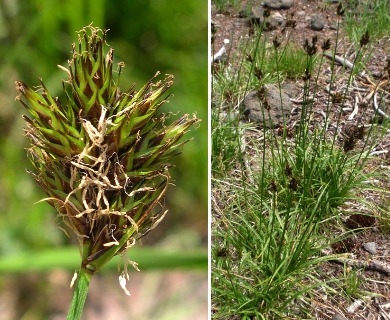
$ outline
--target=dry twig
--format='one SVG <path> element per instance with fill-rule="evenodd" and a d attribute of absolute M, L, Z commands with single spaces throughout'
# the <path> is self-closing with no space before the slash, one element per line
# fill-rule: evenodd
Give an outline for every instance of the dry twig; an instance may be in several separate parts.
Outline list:
<path fill-rule="evenodd" d="M 374 260 L 365 261 L 353 259 L 343 258 L 334 258 L 328 261 L 330 261 L 331 262 L 356 268 L 361 268 L 366 270 L 367 271 L 375 271 L 384 274 L 389 277 L 390 273 L 390 266 L 380 261 Z"/>

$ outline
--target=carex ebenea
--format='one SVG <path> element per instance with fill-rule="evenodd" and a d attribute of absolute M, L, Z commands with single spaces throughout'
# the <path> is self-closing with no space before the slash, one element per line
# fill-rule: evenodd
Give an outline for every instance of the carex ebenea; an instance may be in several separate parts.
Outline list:
<path fill-rule="evenodd" d="M 60 218 L 68 228 L 76 234 L 79 240 L 82 260 L 81 269 L 91 274 L 99 270 L 108 260 L 132 246 L 137 239 L 154 228 L 164 216 L 165 212 L 160 204 L 170 181 L 169 171 L 171 158 L 179 153 L 181 146 L 187 141 L 179 141 L 192 125 L 198 122 L 198 118 L 185 115 L 167 125 L 165 121 L 168 116 L 158 111 L 168 97 L 165 92 L 173 85 L 173 76 L 168 75 L 163 79 L 157 81 L 158 73 L 138 91 L 134 87 L 122 93 L 118 86 L 119 76 L 123 64 L 118 64 L 118 72 L 113 71 L 113 48 L 106 53 L 106 32 L 90 26 L 78 32 L 78 44 L 73 46 L 73 54 L 67 68 L 61 67 L 67 74 L 68 78 L 63 84 L 65 102 L 50 94 L 41 79 L 37 92 L 19 80 L 15 83 L 20 94 L 19 99 L 29 112 L 29 116 L 24 116 L 26 123 L 25 132 L 31 144 L 28 154 L 33 166 L 32 174 L 40 187 L 47 195 L 45 200 L 57 210 Z"/>

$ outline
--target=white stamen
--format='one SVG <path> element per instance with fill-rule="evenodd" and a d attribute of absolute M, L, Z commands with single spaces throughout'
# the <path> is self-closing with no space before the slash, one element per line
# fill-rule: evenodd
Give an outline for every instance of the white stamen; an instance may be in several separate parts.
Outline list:
<path fill-rule="evenodd" d="M 73 276 L 70 284 L 70 288 L 72 288 L 76 280 L 78 275 L 76 270 Z"/>
<path fill-rule="evenodd" d="M 126 294 L 126 295 L 130 296 L 130 293 L 126 287 L 127 280 L 129 280 L 129 276 L 127 272 L 122 272 L 122 273 L 119 277 L 119 281 L 120 285 Z"/>

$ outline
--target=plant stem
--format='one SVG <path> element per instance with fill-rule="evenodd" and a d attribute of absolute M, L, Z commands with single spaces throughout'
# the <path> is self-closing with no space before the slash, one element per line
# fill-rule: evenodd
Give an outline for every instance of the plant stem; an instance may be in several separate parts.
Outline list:
<path fill-rule="evenodd" d="M 92 277 L 92 273 L 88 270 L 83 268 L 80 268 L 71 303 L 68 315 L 66 319 L 69 320 L 77 320 L 81 319 L 81 314 L 82 314 L 87 295 L 90 281 Z"/>

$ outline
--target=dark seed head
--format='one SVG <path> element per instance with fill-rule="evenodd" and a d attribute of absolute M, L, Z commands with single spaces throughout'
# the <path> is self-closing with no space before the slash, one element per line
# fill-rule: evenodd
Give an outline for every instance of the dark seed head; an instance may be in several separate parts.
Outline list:
<path fill-rule="evenodd" d="M 281 44 L 281 43 L 276 35 L 273 40 L 273 45 L 276 50 Z"/>
<path fill-rule="evenodd" d="M 287 18 L 286 24 L 283 30 L 287 28 L 291 28 L 294 29 L 296 27 L 297 23 L 295 19 L 294 18 L 294 13 L 292 12 Z"/>
<path fill-rule="evenodd" d="M 228 256 L 229 252 L 227 248 L 223 247 L 222 247 L 218 249 L 216 255 L 219 257 L 224 257 Z"/>
<path fill-rule="evenodd" d="M 254 74 L 256 78 L 260 81 L 263 79 L 263 73 L 261 69 L 256 67 L 255 66 Z"/>
<path fill-rule="evenodd" d="M 278 190 L 278 188 L 275 180 L 271 180 L 269 185 L 268 190 L 273 193 L 276 193 Z"/>
<path fill-rule="evenodd" d="M 285 173 L 287 177 L 292 177 L 293 172 L 292 169 L 289 164 L 286 164 L 285 169 Z"/>
<path fill-rule="evenodd" d="M 263 16 L 264 18 L 268 18 L 271 14 L 271 12 L 270 8 L 266 8 L 263 12 Z"/>
<path fill-rule="evenodd" d="M 298 181 L 295 177 L 291 177 L 289 181 L 289 183 L 288 188 L 293 191 L 297 191 L 298 189 Z"/>
<path fill-rule="evenodd" d="M 368 44 L 370 38 L 368 30 L 366 30 L 366 31 L 362 36 L 360 40 L 360 46 L 362 47 Z"/>
<path fill-rule="evenodd" d="M 344 102 L 345 98 L 343 94 L 339 92 L 335 92 L 335 93 L 331 95 L 331 100 L 333 104 L 339 104 Z"/>
<path fill-rule="evenodd" d="M 306 38 L 303 47 L 306 52 L 309 56 L 313 56 L 317 51 L 317 38 L 315 35 L 312 39 L 311 45 L 307 39 Z"/>
<path fill-rule="evenodd" d="M 310 80 L 311 76 L 311 74 L 310 70 L 306 68 L 305 71 L 305 73 L 302 78 L 305 82 L 306 81 Z"/>
<path fill-rule="evenodd" d="M 337 8 L 337 15 L 339 16 L 343 16 L 345 11 L 341 2 L 340 2 Z"/>
<path fill-rule="evenodd" d="M 321 47 L 323 51 L 329 50 L 330 48 L 330 39 L 328 39 L 324 41 Z"/>
<path fill-rule="evenodd" d="M 357 141 L 353 136 L 349 136 L 344 140 L 343 147 L 344 152 L 347 152 L 353 150 L 355 146 Z"/>
<path fill-rule="evenodd" d="M 389 80 L 390 78 L 390 55 L 387 59 L 387 65 L 385 66 L 385 70 L 388 74 Z"/>

